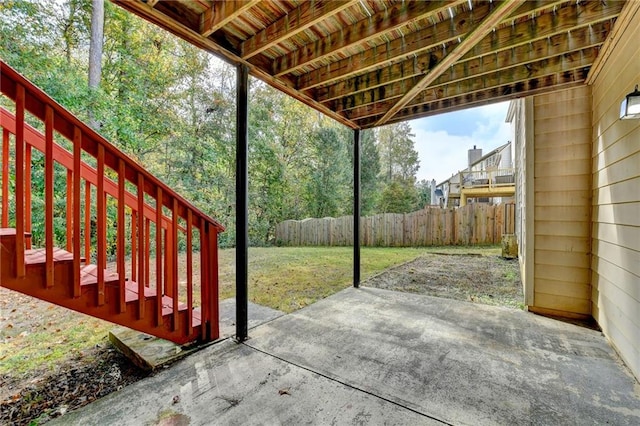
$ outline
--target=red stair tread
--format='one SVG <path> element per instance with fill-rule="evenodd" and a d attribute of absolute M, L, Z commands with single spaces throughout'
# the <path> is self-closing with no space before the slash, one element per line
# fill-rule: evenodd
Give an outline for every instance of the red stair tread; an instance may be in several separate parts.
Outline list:
<path fill-rule="evenodd" d="M 97 284 L 97 266 L 92 264 L 81 266 L 80 272 L 81 286 Z M 106 283 L 112 283 L 118 281 L 118 274 L 112 271 L 105 270 L 104 278 Z"/>
<path fill-rule="evenodd" d="M 46 263 L 46 249 L 42 248 L 38 248 L 36 249 L 31 249 L 25 250 L 25 265 L 31 265 L 42 264 Z M 53 249 L 53 258 L 54 262 L 65 261 L 73 261 L 73 254 L 59 248 L 55 247 Z"/>

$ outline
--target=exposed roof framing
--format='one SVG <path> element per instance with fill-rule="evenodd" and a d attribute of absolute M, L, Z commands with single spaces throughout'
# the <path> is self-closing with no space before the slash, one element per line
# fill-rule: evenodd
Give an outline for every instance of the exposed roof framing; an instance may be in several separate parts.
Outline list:
<path fill-rule="evenodd" d="M 611 35 L 618 16 L 628 16 L 634 0 L 451 0 L 447 1 L 401 0 L 246 0 L 239 1 L 180 0 L 113 0 L 116 4 L 233 63 L 247 65 L 252 75 L 352 128 L 367 128 L 584 84 L 593 64 L 598 62 L 602 46 Z"/>

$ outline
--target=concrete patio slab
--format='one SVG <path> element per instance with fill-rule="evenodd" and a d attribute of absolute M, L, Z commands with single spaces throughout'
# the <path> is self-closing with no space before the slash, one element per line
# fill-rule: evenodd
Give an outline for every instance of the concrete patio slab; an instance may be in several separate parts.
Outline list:
<path fill-rule="evenodd" d="M 520 311 L 374 289 L 348 289 L 292 314 L 280 317 L 254 329 L 245 345 L 228 340 L 205 349 L 144 380 L 56 420 L 61 424 L 352 424 L 488 424 L 581 425 L 593 424 L 640 425 L 640 388 L 599 332 Z"/>

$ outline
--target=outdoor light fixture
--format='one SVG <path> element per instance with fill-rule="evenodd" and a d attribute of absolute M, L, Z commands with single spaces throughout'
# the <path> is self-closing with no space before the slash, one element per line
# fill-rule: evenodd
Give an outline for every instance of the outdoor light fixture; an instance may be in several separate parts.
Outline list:
<path fill-rule="evenodd" d="M 638 85 L 636 85 L 635 90 L 627 95 L 621 104 L 620 111 L 620 119 L 640 119 L 640 92 L 638 89 Z"/>

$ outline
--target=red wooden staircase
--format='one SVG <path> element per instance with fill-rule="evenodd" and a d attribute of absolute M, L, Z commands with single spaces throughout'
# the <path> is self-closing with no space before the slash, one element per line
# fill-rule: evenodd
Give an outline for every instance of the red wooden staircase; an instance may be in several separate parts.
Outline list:
<path fill-rule="evenodd" d="M 14 113 L 0 107 L 2 138 L 2 182 L 0 228 L 0 286 L 181 344 L 197 340 L 208 341 L 219 338 L 217 236 L 225 228 L 197 209 L 86 125 L 1 60 L 0 85 L 2 95 L 14 103 Z M 34 172 L 44 173 L 44 206 L 34 204 L 33 191 L 39 190 L 31 179 Z M 44 227 L 44 238 L 36 239 L 32 232 L 34 225 L 40 230 Z M 34 222 L 34 217 L 42 218 L 44 223 Z M 43 134 L 34 127 L 44 128 Z"/>

